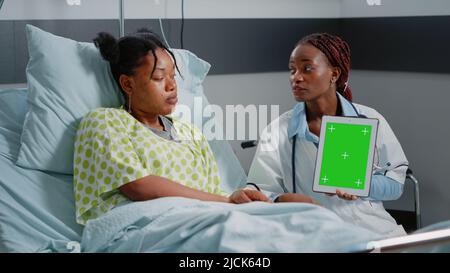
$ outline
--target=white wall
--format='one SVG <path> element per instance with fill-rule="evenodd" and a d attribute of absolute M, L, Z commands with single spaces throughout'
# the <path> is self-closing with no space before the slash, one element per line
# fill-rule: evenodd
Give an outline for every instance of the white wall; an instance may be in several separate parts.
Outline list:
<path fill-rule="evenodd" d="M 71 6 L 66 3 L 66 0 L 5 0 L 2 8 L 0 11 L 0 20 L 26 20 L 65 19 L 115 19 L 119 17 L 119 2 L 115 0 L 81 0 L 81 5 L 79 6 L 75 5 Z"/>
<path fill-rule="evenodd" d="M 444 74 L 369 71 L 353 70 L 350 75 L 350 84 L 354 92 L 354 98 L 355 102 L 369 105 L 383 114 L 390 124 L 401 144 L 410 163 L 412 169 L 419 180 L 424 224 L 429 224 L 444 220 L 450 219 L 450 177 L 447 171 L 450 166 L 450 117 L 449 113 L 450 89 L 450 75 Z M 387 207 L 406 209 L 411 209 L 412 199 L 404 202 L 394 202 Z"/>
<path fill-rule="evenodd" d="M 282 0 L 278 1 L 268 0 L 185 0 L 185 18 L 317 18 L 336 18 L 340 16 L 340 0 Z M 69 6 L 65 0 L 6 0 L 0 14 L 0 20 L 61 19 L 115 19 L 119 17 L 119 0 L 81 0 L 81 6 Z M 124 0 L 125 12 L 125 18 L 135 19 L 164 18 L 181 18 L 181 0 Z"/>
<path fill-rule="evenodd" d="M 450 219 L 450 178 L 446 172 L 450 165 L 450 130 L 448 126 L 450 122 L 449 110 L 450 92 L 450 74 L 415 73 L 376 71 L 363 71 L 353 70 L 350 75 L 350 82 L 354 91 L 355 101 L 368 105 L 380 111 L 387 119 L 401 143 L 412 168 L 420 183 L 420 188 L 423 224 L 427 225 L 437 222 Z M 341 18 L 360 17 L 420 16 L 445 15 L 450 15 L 450 0 L 381 0 L 381 6 L 369 6 L 365 0 L 342 0 L 341 11 Z M 402 200 L 386 203 L 387 207 L 398 209 L 412 209 L 412 187 L 407 187 L 405 196 Z"/>
<path fill-rule="evenodd" d="M 341 12 L 340 17 L 344 18 L 355 17 L 379 17 L 402 16 L 421 16 L 444 15 L 450 15 L 450 1 L 446 0 L 341 0 Z M 367 3 L 377 3 L 378 1 L 382 5 L 370 5 Z"/>
<path fill-rule="evenodd" d="M 340 14 L 340 0 L 279 0 L 281 1 L 268 0 L 185 0 L 185 17 L 188 18 L 316 18 L 326 18 L 324 17 L 337 18 Z M 133 18 L 149 18 L 149 16 L 156 18 L 163 15 L 168 18 L 180 18 L 181 14 L 181 0 L 160 0 L 161 4 L 156 8 L 153 1 L 139 0 L 128 0 L 127 3 L 128 10 L 127 15 Z M 147 10 L 142 7 L 148 7 Z M 148 12 L 153 9 L 155 11 Z"/>
<path fill-rule="evenodd" d="M 449 15 L 450 11 L 450 1 L 446 0 L 281 0 L 277 1 L 269 0 L 185 0 L 185 18 L 327 18 L 368 17 Z M 117 19 L 119 12 L 119 0 L 81 0 L 81 6 L 69 6 L 65 0 L 6 0 L 0 13 L 0 20 L 51 19 Z M 181 18 L 181 0 L 125 0 L 125 18 Z M 380 2 L 382 5 L 369 5 L 368 2 Z"/>
<path fill-rule="evenodd" d="M 232 105 L 241 104 L 245 106 L 250 105 L 278 105 L 280 114 L 285 112 L 292 108 L 295 102 L 293 99 L 288 79 L 288 72 L 275 72 L 273 73 L 239 74 L 231 75 L 217 75 L 207 76 L 204 83 L 205 93 L 211 104 L 215 104 L 221 106 L 224 110 L 226 105 Z M 230 143 L 245 170 L 247 173 L 256 150 L 255 148 L 250 148 L 243 150 L 240 145 L 241 141 L 230 141 Z M 270 114 L 267 119 L 270 121 Z"/>

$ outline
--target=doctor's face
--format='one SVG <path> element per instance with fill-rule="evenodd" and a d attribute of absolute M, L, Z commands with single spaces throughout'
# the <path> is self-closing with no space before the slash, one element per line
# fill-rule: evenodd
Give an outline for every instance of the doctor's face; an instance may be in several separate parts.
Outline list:
<path fill-rule="evenodd" d="M 290 57 L 289 64 L 290 77 L 289 78 L 293 94 L 297 102 L 298 101 L 309 101 L 314 100 L 330 92 L 335 92 L 335 87 L 331 83 L 333 75 L 333 70 L 326 56 L 317 48 L 309 44 L 299 44 L 293 51 Z"/>

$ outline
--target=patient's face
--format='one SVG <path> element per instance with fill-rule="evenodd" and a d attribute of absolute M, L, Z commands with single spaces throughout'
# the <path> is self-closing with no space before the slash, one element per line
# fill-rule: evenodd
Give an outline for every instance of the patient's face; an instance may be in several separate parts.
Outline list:
<path fill-rule="evenodd" d="M 330 83 L 333 73 L 332 67 L 330 65 L 327 58 L 319 49 L 309 44 L 299 44 L 293 51 L 289 59 L 290 80 L 292 91 L 294 96 L 297 101 L 309 101 L 314 100 L 325 94 L 329 94 L 329 92 L 335 92 L 331 87 Z"/>
<path fill-rule="evenodd" d="M 134 82 L 135 82 L 131 99 L 133 111 L 138 110 L 149 114 L 160 115 L 167 115 L 174 111 L 177 101 L 177 88 L 175 78 L 175 65 L 173 60 L 169 53 L 163 49 L 160 48 L 156 50 L 157 62 L 153 75 L 152 72 L 154 65 L 154 58 L 151 52 L 144 57 L 142 65 L 135 70 L 135 75 L 133 75 Z"/>

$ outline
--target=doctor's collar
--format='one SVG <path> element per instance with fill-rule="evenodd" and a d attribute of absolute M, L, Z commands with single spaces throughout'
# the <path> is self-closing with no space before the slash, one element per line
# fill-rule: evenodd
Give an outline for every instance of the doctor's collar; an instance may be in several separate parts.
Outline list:
<path fill-rule="evenodd" d="M 291 139 L 296 135 L 300 138 L 305 138 L 306 133 L 307 129 L 307 124 L 305 108 L 305 102 L 298 102 L 294 107 L 292 111 L 292 115 L 289 121 L 288 128 L 288 138 Z M 351 102 L 344 98 L 340 93 L 336 92 L 338 98 L 342 109 L 343 116 L 356 117 L 358 116 L 358 114 L 353 106 Z"/>

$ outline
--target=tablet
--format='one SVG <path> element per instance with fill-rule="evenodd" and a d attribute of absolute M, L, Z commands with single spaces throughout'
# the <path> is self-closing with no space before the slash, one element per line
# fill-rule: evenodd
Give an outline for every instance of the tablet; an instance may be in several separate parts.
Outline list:
<path fill-rule="evenodd" d="M 361 197 L 365 197 L 369 196 L 370 186 L 372 175 L 372 169 L 378 126 L 378 119 L 331 116 L 323 116 L 321 125 L 320 138 L 317 155 L 314 175 L 313 192 L 334 193 L 339 189 L 347 193 Z"/>

